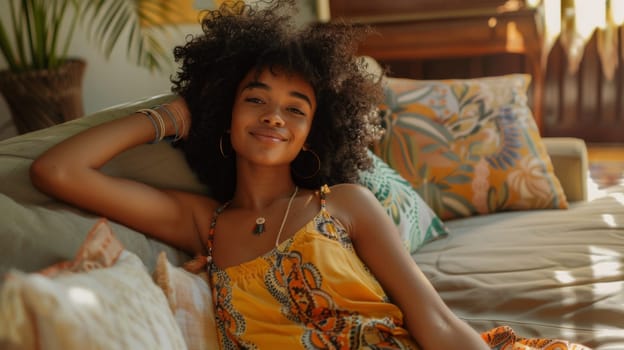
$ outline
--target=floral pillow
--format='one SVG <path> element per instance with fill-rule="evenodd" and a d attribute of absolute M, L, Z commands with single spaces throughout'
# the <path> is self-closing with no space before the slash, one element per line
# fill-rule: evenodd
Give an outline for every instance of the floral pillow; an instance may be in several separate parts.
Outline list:
<path fill-rule="evenodd" d="M 443 223 L 421 198 L 408 182 L 373 153 L 369 152 L 373 162 L 373 168 L 369 171 L 360 172 L 360 183 L 371 190 L 393 220 L 397 227 L 406 248 L 412 254 L 428 242 L 445 236 L 449 234 Z"/>
<path fill-rule="evenodd" d="M 384 137 L 374 147 L 374 152 L 406 179 L 437 214 L 443 220 L 511 210 L 567 208 L 568 204 L 560 183 L 553 171 L 553 167 L 527 103 L 527 89 L 530 83 L 530 76 L 521 74 L 472 79 L 431 81 L 391 78 L 387 78 L 385 105 L 380 106 L 386 130 Z"/>
<path fill-rule="evenodd" d="M 102 219 L 91 230 L 74 260 L 57 264 L 38 273 L 25 273 L 14 270 L 8 273 L 0 293 L 0 348 L 5 349 L 103 349 L 187 349 L 185 342 L 161 289 L 156 286 L 142 261 L 134 254 L 126 250 L 113 234 L 106 220 Z"/>

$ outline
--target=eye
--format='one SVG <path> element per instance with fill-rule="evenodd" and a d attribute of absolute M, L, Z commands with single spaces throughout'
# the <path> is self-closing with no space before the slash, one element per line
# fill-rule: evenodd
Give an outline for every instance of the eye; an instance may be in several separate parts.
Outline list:
<path fill-rule="evenodd" d="M 300 109 L 295 107 L 290 107 L 286 109 L 291 113 L 303 116 L 307 115 L 306 114 L 306 113 Z"/>
<path fill-rule="evenodd" d="M 244 99 L 246 100 L 244 101 L 256 104 L 262 104 L 265 102 L 261 99 L 256 97 L 249 97 Z"/>

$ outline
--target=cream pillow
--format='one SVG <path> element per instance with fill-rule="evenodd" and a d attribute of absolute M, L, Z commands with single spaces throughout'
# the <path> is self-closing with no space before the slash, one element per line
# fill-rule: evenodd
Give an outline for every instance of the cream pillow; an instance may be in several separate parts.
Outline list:
<path fill-rule="evenodd" d="M 9 273 L 0 293 L 0 349 L 100 349 L 104 350 L 127 349 L 187 349 L 184 339 L 162 292 L 154 283 L 142 262 L 135 254 L 124 250 L 113 234 L 107 221 L 102 219 L 92 229 L 74 261 L 58 264 L 39 273 L 28 274 L 13 270 Z"/>
<path fill-rule="evenodd" d="M 191 273 L 180 267 L 173 266 L 167 259 L 165 252 L 161 252 L 158 257 L 156 268 L 153 274 L 154 280 L 163 291 L 169 303 L 169 307 L 173 313 L 189 349 L 198 350 L 218 349 L 219 345 L 217 337 L 216 324 L 211 289 L 208 282 L 208 274 L 204 271 L 197 274 Z"/>

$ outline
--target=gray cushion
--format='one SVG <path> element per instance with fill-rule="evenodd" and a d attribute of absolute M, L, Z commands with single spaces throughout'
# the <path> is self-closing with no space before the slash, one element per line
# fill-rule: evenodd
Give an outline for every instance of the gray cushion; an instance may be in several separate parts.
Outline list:
<path fill-rule="evenodd" d="M 97 124 L 131 113 L 136 110 L 171 100 L 172 95 L 162 95 L 114 107 L 70 122 L 5 140 L 0 143 L 0 240 L 2 250 L 0 257 L 0 276 L 12 267 L 27 272 L 36 271 L 53 263 L 72 258 L 88 232 L 98 219 L 96 215 L 80 210 L 49 197 L 32 186 L 28 173 L 31 162 L 40 154 L 63 139 Z M 103 169 L 106 173 L 135 179 L 158 186 L 200 192 L 206 191 L 188 167 L 181 152 L 165 142 L 159 144 L 140 146 L 122 154 L 107 164 Z M 154 266 L 158 252 L 165 250 L 172 263 L 179 264 L 190 257 L 185 254 L 126 227 L 112 222 L 115 233 L 128 250 L 135 252 L 151 270 Z"/>

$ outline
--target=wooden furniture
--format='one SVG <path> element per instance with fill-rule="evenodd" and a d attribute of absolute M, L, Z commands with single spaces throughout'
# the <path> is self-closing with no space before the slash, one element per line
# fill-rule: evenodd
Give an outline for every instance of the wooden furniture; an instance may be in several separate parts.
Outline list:
<path fill-rule="evenodd" d="M 504 0 L 395 0 L 390 2 L 371 0 L 330 0 L 330 12 L 332 20 L 346 19 L 353 22 L 372 25 L 377 33 L 368 37 L 360 46 L 360 53 L 373 57 L 393 70 L 393 65 L 417 60 L 462 57 L 471 57 L 502 54 L 518 54 L 526 59 L 527 64 L 520 64 L 520 72 L 530 73 L 533 78 L 531 103 L 538 128 L 542 129 L 542 98 L 544 83 L 541 61 L 542 51 L 542 43 L 537 9 L 527 7 L 524 1 Z M 474 75 L 467 71 L 467 76 L 478 75 L 479 71 L 475 69 Z"/>

